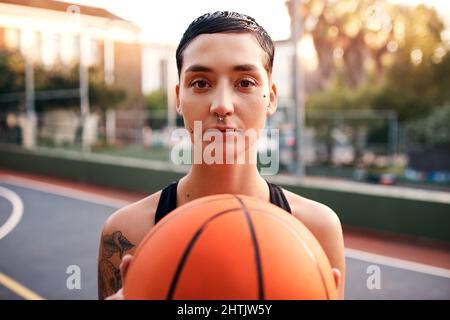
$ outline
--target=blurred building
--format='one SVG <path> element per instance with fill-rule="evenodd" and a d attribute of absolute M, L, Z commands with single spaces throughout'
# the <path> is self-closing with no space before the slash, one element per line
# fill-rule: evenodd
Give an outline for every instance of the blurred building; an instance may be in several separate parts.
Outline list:
<path fill-rule="evenodd" d="M 31 55 L 33 60 L 47 66 L 58 64 L 69 65 L 80 60 L 80 54 L 88 65 L 98 65 L 103 69 L 106 83 L 119 85 L 132 94 L 142 92 L 142 53 L 140 41 L 141 29 L 132 23 L 105 10 L 104 9 L 56 1 L 40 0 L 0 0 L 0 50 L 5 49 L 18 50 L 23 54 Z"/>
<path fill-rule="evenodd" d="M 144 94 L 148 94 L 159 90 L 167 92 L 168 118 L 168 125 L 172 126 L 175 125 L 177 116 L 175 109 L 176 104 L 175 87 L 178 83 L 177 69 L 175 56 L 176 52 L 176 46 L 171 44 L 160 44 L 145 42 L 144 40 L 142 51 L 142 74 L 143 84 L 142 89 Z"/>

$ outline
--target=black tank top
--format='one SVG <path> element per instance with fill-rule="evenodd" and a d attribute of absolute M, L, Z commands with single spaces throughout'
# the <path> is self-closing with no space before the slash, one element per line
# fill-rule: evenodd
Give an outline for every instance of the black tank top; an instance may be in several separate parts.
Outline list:
<path fill-rule="evenodd" d="M 178 180 L 173 182 L 162 190 L 157 209 L 155 216 L 155 224 L 165 216 L 176 208 L 177 190 Z M 290 213 L 292 213 L 288 202 L 282 190 L 279 186 L 266 181 L 269 187 L 270 193 L 270 202 L 275 205 L 285 210 Z"/>

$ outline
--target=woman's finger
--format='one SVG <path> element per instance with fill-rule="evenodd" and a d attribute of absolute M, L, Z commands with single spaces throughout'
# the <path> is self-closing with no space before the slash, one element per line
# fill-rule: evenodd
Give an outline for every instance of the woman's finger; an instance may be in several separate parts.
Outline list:
<path fill-rule="evenodd" d="M 128 254 L 122 258 L 122 260 L 120 266 L 120 270 L 122 281 L 122 285 L 129 268 L 129 266 L 130 264 L 133 259 L 133 256 Z"/>

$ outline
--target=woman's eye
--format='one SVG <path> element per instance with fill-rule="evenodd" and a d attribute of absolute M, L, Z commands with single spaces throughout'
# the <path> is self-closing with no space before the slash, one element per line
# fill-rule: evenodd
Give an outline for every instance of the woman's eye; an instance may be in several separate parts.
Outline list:
<path fill-rule="evenodd" d="M 255 82 L 249 79 L 244 79 L 239 82 L 239 86 L 245 88 L 249 88 L 256 85 Z"/>
<path fill-rule="evenodd" d="M 202 89 L 207 88 L 208 84 L 208 82 L 204 80 L 195 80 L 197 81 L 193 81 L 191 84 L 192 87 Z"/>

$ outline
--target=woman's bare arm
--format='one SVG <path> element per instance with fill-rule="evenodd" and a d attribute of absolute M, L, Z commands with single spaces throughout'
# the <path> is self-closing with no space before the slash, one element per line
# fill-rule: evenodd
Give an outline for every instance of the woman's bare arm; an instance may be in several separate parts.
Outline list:
<path fill-rule="evenodd" d="M 103 230 L 102 235 L 100 240 L 98 260 L 98 297 L 102 300 L 118 291 L 122 286 L 122 280 L 120 272 L 120 264 L 123 256 L 128 253 L 135 247 L 135 244 L 131 243 L 123 233 L 119 230 L 112 231 L 105 227 Z"/>

